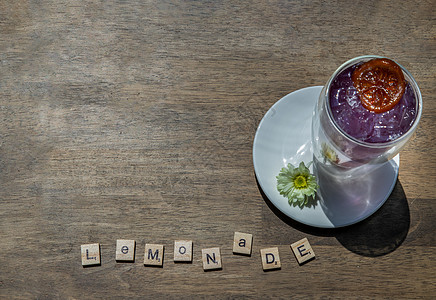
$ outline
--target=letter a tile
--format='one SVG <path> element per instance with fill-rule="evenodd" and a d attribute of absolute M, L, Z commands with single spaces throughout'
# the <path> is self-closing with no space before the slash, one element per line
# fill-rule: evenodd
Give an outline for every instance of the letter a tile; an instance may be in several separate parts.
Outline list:
<path fill-rule="evenodd" d="M 176 240 L 174 244 L 174 261 L 177 262 L 192 262 L 192 247 L 193 243 L 192 241 L 182 240 Z"/>
<path fill-rule="evenodd" d="M 81 245 L 81 250 L 82 266 L 100 265 L 100 245 L 97 243 L 93 244 L 89 244 Z"/>
<path fill-rule="evenodd" d="M 135 253 L 135 240 L 117 240 L 116 245 L 116 261 L 123 261 L 132 262 L 134 261 Z"/>
<path fill-rule="evenodd" d="M 146 244 L 145 248 L 144 265 L 149 266 L 156 266 L 161 267 L 163 266 L 164 254 L 164 247 L 163 245 L 153 244 Z"/>
<path fill-rule="evenodd" d="M 202 249 L 202 255 L 203 267 L 204 271 L 222 269 L 222 265 L 221 261 L 220 250 L 219 248 L 210 248 L 206 249 Z"/>
<path fill-rule="evenodd" d="M 291 245 L 291 247 L 295 256 L 297 260 L 300 265 L 314 258 L 315 258 L 315 254 L 308 241 L 307 238 L 303 238 L 303 239 L 296 242 Z"/>
<path fill-rule="evenodd" d="M 277 269 L 281 269 L 281 264 L 280 260 L 278 247 L 274 247 L 272 248 L 268 248 L 262 249 L 260 250 L 263 269 L 265 271 Z"/>
<path fill-rule="evenodd" d="M 250 256 L 251 254 L 252 246 L 252 242 L 253 238 L 251 234 L 236 232 L 234 234 L 233 249 L 233 253 L 237 254 L 241 254 Z"/>

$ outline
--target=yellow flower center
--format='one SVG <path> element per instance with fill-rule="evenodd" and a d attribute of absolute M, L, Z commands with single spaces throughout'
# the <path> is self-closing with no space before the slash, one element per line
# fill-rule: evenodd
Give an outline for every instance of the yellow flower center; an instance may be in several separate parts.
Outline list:
<path fill-rule="evenodd" d="M 307 188 L 307 181 L 306 177 L 302 175 L 298 175 L 294 180 L 294 186 L 299 189 L 306 188 Z"/>

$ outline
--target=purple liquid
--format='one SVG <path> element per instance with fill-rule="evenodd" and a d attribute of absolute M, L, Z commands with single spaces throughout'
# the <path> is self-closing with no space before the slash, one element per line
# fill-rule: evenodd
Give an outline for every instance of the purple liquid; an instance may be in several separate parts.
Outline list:
<path fill-rule="evenodd" d="M 397 105 L 390 110 L 382 113 L 375 113 L 368 110 L 362 106 L 357 90 L 353 85 L 351 77 L 353 72 L 360 64 L 357 64 L 345 69 L 337 75 L 331 83 L 329 96 L 332 115 L 336 123 L 344 132 L 358 140 L 371 143 L 381 143 L 391 141 L 396 139 L 408 131 L 412 126 L 416 117 L 416 100 L 414 92 L 409 83 L 407 83 L 404 94 Z"/>

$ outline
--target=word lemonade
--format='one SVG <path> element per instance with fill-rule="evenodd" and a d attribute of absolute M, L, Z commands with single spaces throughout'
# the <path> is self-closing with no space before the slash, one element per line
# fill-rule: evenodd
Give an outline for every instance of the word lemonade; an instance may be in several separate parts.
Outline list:
<path fill-rule="evenodd" d="M 144 265 L 146 266 L 163 267 L 164 255 L 164 245 L 156 244 L 145 244 Z M 116 261 L 121 262 L 134 262 L 136 244 L 135 240 L 117 240 L 116 245 Z M 193 242 L 189 240 L 176 240 L 174 243 L 174 262 L 179 262 L 192 263 L 193 255 Z M 202 256 L 203 270 L 205 271 L 222 269 L 222 264 L 220 248 L 210 248 L 202 249 Z M 252 235 L 247 233 L 235 232 L 233 244 L 233 253 L 247 256 L 251 256 L 253 239 Z M 101 264 L 100 255 L 100 245 L 97 243 L 81 245 L 81 250 L 82 266 L 93 266 Z M 264 271 L 280 269 L 281 265 L 278 247 L 266 248 L 260 250 L 262 265 Z M 292 244 L 291 248 L 299 264 L 302 264 L 314 258 L 315 255 L 306 237 L 305 238 Z"/>

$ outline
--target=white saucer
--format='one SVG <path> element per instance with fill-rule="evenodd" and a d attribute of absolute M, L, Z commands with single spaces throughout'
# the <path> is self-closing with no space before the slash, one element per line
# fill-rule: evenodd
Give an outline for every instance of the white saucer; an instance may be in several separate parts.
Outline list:
<path fill-rule="evenodd" d="M 351 225 L 368 217 L 380 208 L 390 195 L 395 185 L 397 179 L 399 166 L 399 155 L 376 169 L 369 172 L 365 178 L 365 182 L 344 186 L 339 183 L 335 187 L 333 182 L 331 187 L 326 190 L 323 196 L 317 192 L 317 200 L 312 206 L 302 208 L 290 206 L 287 199 L 278 193 L 277 186 L 277 181 L 276 177 L 279 173 L 280 169 L 290 163 L 297 167 L 302 160 L 306 164 L 313 160 L 311 144 L 311 127 L 313 111 L 322 88 L 321 85 L 298 90 L 287 95 L 274 104 L 263 117 L 256 132 L 253 145 L 253 163 L 258 182 L 264 193 L 276 208 L 294 220 L 307 225 L 323 228 L 333 228 Z M 362 191 L 362 197 L 358 199 L 347 197 L 349 191 L 355 192 L 356 188 Z"/>

